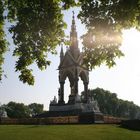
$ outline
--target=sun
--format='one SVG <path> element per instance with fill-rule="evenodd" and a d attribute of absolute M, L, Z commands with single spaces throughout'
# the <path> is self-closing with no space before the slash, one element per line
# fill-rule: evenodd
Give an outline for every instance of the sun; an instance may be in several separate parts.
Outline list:
<path fill-rule="evenodd" d="M 133 45 L 133 48 L 138 47 L 138 45 L 140 49 L 140 32 L 137 30 L 133 28 L 132 29 L 126 30 L 123 31 L 123 45 L 130 46 L 132 47 Z"/>

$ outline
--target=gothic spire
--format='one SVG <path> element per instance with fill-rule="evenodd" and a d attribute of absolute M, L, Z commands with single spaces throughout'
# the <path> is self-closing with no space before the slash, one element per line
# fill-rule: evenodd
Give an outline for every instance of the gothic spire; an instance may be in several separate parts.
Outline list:
<path fill-rule="evenodd" d="M 61 62 L 64 56 L 63 48 L 63 44 L 61 45 L 60 58 L 60 62 Z"/>
<path fill-rule="evenodd" d="M 77 52 L 79 54 L 78 42 L 77 38 L 77 34 L 75 22 L 75 17 L 74 12 L 73 10 L 72 22 L 70 36 L 70 40 L 71 46 L 70 44 L 70 49 L 75 56 Z"/>
<path fill-rule="evenodd" d="M 72 22 L 71 31 L 72 32 L 76 32 L 76 30 L 75 19 L 75 15 L 73 14 L 75 14 L 73 10 Z"/>

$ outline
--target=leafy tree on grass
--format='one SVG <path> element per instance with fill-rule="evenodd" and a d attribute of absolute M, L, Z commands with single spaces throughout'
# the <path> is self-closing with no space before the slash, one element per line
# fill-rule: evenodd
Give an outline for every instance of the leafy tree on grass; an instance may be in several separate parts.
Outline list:
<path fill-rule="evenodd" d="M 24 103 L 18 103 L 14 102 L 10 101 L 12 102 L 7 103 L 9 104 L 3 105 L 4 106 L 7 113 L 8 117 L 13 118 L 27 118 L 32 117 L 38 114 L 40 114 L 44 112 L 43 108 L 43 104 L 32 103 L 28 105 L 22 104 Z M 1 111 L 1 106 L 0 109 Z"/>
<path fill-rule="evenodd" d="M 13 118 L 24 118 L 31 117 L 29 115 L 29 111 L 28 107 L 23 104 L 24 103 L 20 103 L 12 102 L 13 101 L 9 102 L 6 106 L 8 107 L 6 109 L 8 117 Z"/>
<path fill-rule="evenodd" d="M 33 104 L 29 104 L 28 107 L 30 112 L 30 116 L 37 116 L 35 115 L 40 114 L 44 112 L 43 109 L 43 104 L 31 103 Z"/>

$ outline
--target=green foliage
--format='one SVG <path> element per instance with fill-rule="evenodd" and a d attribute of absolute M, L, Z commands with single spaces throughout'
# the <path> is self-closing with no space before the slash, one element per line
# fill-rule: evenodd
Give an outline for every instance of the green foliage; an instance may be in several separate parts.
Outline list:
<path fill-rule="evenodd" d="M 3 105 L 4 106 L 7 113 L 8 117 L 13 118 L 26 118 L 34 116 L 38 114 L 43 113 L 43 105 L 41 104 L 34 103 L 27 105 L 26 105 L 22 103 L 18 103 L 14 102 L 10 101 L 12 102 L 7 103 L 9 104 Z"/>
<path fill-rule="evenodd" d="M 133 27 L 140 29 L 140 1 L 138 0 L 116 0 L 64 0 L 0 0 L 0 81 L 1 79 L 3 70 L 2 69 L 2 65 L 4 60 L 3 56 L 6 50 L 7 44 L 5 39 L 4 28 L 4 11 L 6 11 L 5 17 L 6 21 L 8 20 L 12 25 L 9 29 L 9 31 L 12 35 L 13 41 L 16 47 L 15 48 L 13 55 L 17 57 L 15 69 L 17 71 L 20 73 L 19 78 L 23 83 L 28 83 L 29 85 L 33 85 L 35 80 L 30 67 L 32 64 L 36 63 L 36 64 L 40 70 L 44 70 L 49 66 L 51 62 L 48 58 L 48 53 L 56 54 L 56 48 L 65 37 L 64 30 L 66 28 L 66 24 L 63 20 L 63 16 L 62 11 L 74 6 L 80 6 L 81 10 L 78 16 L 81 20 L 86 26 L 88 30 L 86 34 L 82 36 L 84 48 L 83 46 L 84 61 L 85 65 L 90 69 L 96 68 L 94 66 L 99 66 L 104 63 L 111 68 L 115 63 L 115 58 L 123 56 L 123 54 L 120 49 L 122 41 L 122 29 L 127 29 Z"/>
<path fill-rule="evenodd" d="M 64 29 L 66 25 L 63 21 L 63 16 L 61 12 L 61 10 L 60 1 L 44 0 L 22 0 L 18 1 L 14 0 L 8 0 L 8 17 L 9 21 L 13 21 L 17 23 L 8 30 L 13 34 L 13 39 L 14 43 L 17 47 L 15 48 L 14 53 L 13 55 L 18 57 L 18 61 L 16 63 L 16 71 L 20 71 L 21 73 L 19 77 L 22 82 L 26 83 L 26 82 L 30 85 L 34 85 L 34 77 L 32 76 L 32 72 L 28 68 L 31 64 L 36 63 L 39 69 L 41 70 L 46 69 L 47 66 L 50 65 L 50 60 L 47 59 L 48 53 L 56 54 L 56 50 L 55 50 L 57 45 L 60 44 L 61 40 L 64 36 Z"/>
<path fill-rule="evenodd" d="M 3 72 L 2 65 L 4 62 L 4 53 L 6 52 L 7 48 L 7 42 L 5 38 L 4 27 L 4 15 L 3 17 L 4 11 L 4 7 L 3 0 L 0 0 L 0 82 L 2 79 L 2 74 Z"/>
<path fill-rule="evenodd" d="M 136 29 L 140 29 L 140 1 L 138 0 L 85 0 L 79 0 L 81 3 L 81 10 L 79 16 L 80 20 L 81 19 L 82 23 L 86 24 L 88 31 L 83 37 L 83 41 L 84 47 L 83 49 L 85 53 L 85 57 L 84 58 L 85 62 L 90 69 L 94 68 L 95 66 L 99 66 L 103 63 L 105 63 L 109 68 L 115 65 L 115 58 L 123 56 L 123 54 L 120 49 L 120 48 L 122 41 L 122 29 L 128 29 L 132 27 L 135 27 Z"/>
<path fill-rule="evenodd" d="M 74 0 L 62 0 L 62 5 L 63 9 L 68 9 L 72 7 L 77 5 L 76 1 Z"/>
<path fill-rule="evenodd" d="M 26 106 L 22 103 L 9 102 L 6 106 L 6 110 L 8 117 L 13 118 L 24 118 L 29 117 L 29 111 L 27 106 Z"/>
<path fill-rule="evenodd" d="M 28 105 L 29 110 L 30 112 L 30 116 L 35 116 L 35 115 L 43 113 L 43 104 L 31 103 L 33 104 Z"/>
<path fill-rule="evenodd" d="M 23 80 L 23 83 L 28 83 L 29 85 L 33 85 L 34 83 L 34 77 L 31 72 L 33 70 L 28 69 L 25 69 L 21 70 L 21 75 L 20 73 L 19 78 L 22 82 Z"/>
<path fill-rule="evenodd" d="M 46 140 L 46 139 L 51 140 L 125 140 L 123 139 L 130 140 L 139 140 L 140 136 L 140 135 L 139 131 L 131 131 L 127 129 L 121 128 L 116 125 L 105 125 L 99 124 L 101 125 L 97 125 L 93 124 L 95 125 L 48 125 L 40 125 L 36 126 L 30 125 L 0 125 L 0 139 L 3 140 Z"/>
<path fill-rule="evenodd" d="M 105 114 L 119 117 L 123 117 L 131 119 L 139 119 L 140 117 L 140 107 L 134 104 L 133 102 L 127 101 L 122 100 L 117 98 L 117 94 L 115 93 L 110 93 L 112 92 L 99 88 L 97 88 L 93 90 L 89 90 L 89 97 L 93 97 L 96 101 L 97 100 L 99 107 L 102 113 Z M 83 92 L 82 94 L 84 94 Z"/>

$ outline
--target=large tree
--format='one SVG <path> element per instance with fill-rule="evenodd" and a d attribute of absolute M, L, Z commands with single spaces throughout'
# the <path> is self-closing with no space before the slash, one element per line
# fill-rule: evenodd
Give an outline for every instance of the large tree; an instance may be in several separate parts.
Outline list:
<path fill-rule="evenodd" d="M 9 103 L 4 105 L 0 105 L 0 118 L 3 114 L 5 110 L 7 113 L 8 117 L 13 118 L 27 118 L 37 116 L 35 115 L 40 114 L 44 112 L 43 108 L 43 104 L 32 103 L 28 105 L 26 105 L 22 103 L 17 103 L 12 101 L 10 102 Z"/>
<path fill-rule="evenodd" d="M 35 116 L 39 114 L 43 113 L 43 104 L 31 103 L 33 104 L 29 104 L 28 106 L 30 114 L 30 116 Z"/>
<path fill-rule="evenodd" d="M 132 27 L 134 27 L 138 29 L 140 29 L 140 0 L 89 0 L 80 0 L 81 4 L 81 10 L 79 14 L 79 17 L 81 20 L 86 26 L 88 30 L 86 34 L 84 35 L 83 36 L 83 40 L 85 56 L 85 61 L 87 64 L 91 69 L 104 63 L 110 67 L 111 67 L 116 64 L 115 63 L 115 58 L 123 55 L 122 51 L 121 53 L 119 46 L 120 48 L 122 41 L 122 29 L 128 29 Z"/>
<path fill-rule="evenodd" d="M 56 48 L 62 40 L 65 42 L 65 36 L 64 31 L 66 24 L 63 20 L 63 15 L 62 11 L 69 8 L 73 6 L 80 6 L 81 8 L 78 17 L 81 19 L 82 23 L 86 25 L 87 29 L 87 33 L 83 37 L 83 44 L 84 62 L 88 68 L 92 69 L 104 63 L 110 67 L 115 64 L 115 58 L 123 55 L 119 47 L 121 46 L 122 38 L 122 29 L 126 29 L 128 28 L 135 27 L 139 29 L 140 22 L 139 21 L 140 17 L 139 13 L 140 9 L 140 0 L 75 0 L 13 0 L 0 0 L 0 80 L 1 80 L 3 69 L 2 71 L 2 66 L 4 58 L 3 55 L 7 48 L 7 43 L 5 39 L 4 28 L 4 24 L 6 20 L 12 24 L 8 31 L 12 34 L 13 41 L 16 47 L 15 48 L 13 55 L 17 57 L 16 65 L 15 66 L 15 70 L 19 72 L 19 79 L 25 83 L 32 85 L 34 84 L 34 77 L 32 74 L 32 70 L 29 66 L 34 63 L 36 63 L 39 69 L 43 70 L 50 64 L 48 57 L 48 53 L 56 54 Z"/>
<path fill-rule="evenodd" d="M 5 109 L 7 113 L 8 117 L 13 118 L 23 118 L 30 117 L 29 114 L 30 116 L 29 111 L 29 110 L 28 106 L 27 106 L 22 103 L 11 102 L 13 101 L 9 102 L 6 106 L 6 109 Z"/>
<path fill-rule="evenodd" d="M 140 117 L 140 107 L 136 105 L 132 102 L 124 100 L 118 98 L 116 93 L 111 93 L 110 91 L 102 89 L 103 88 L 97 88 L 93 90 L 89 90 L 88 92 L 89 96 L 89 98 L 93 97 L 96 101 L 97 100 L 100 110 L 103 114 L 105 114 L 118 117 L 122 117 L 132 119 L 139 119 Z M 82 96 L 84 93 L 85 92 L 82 92 Z"/>

